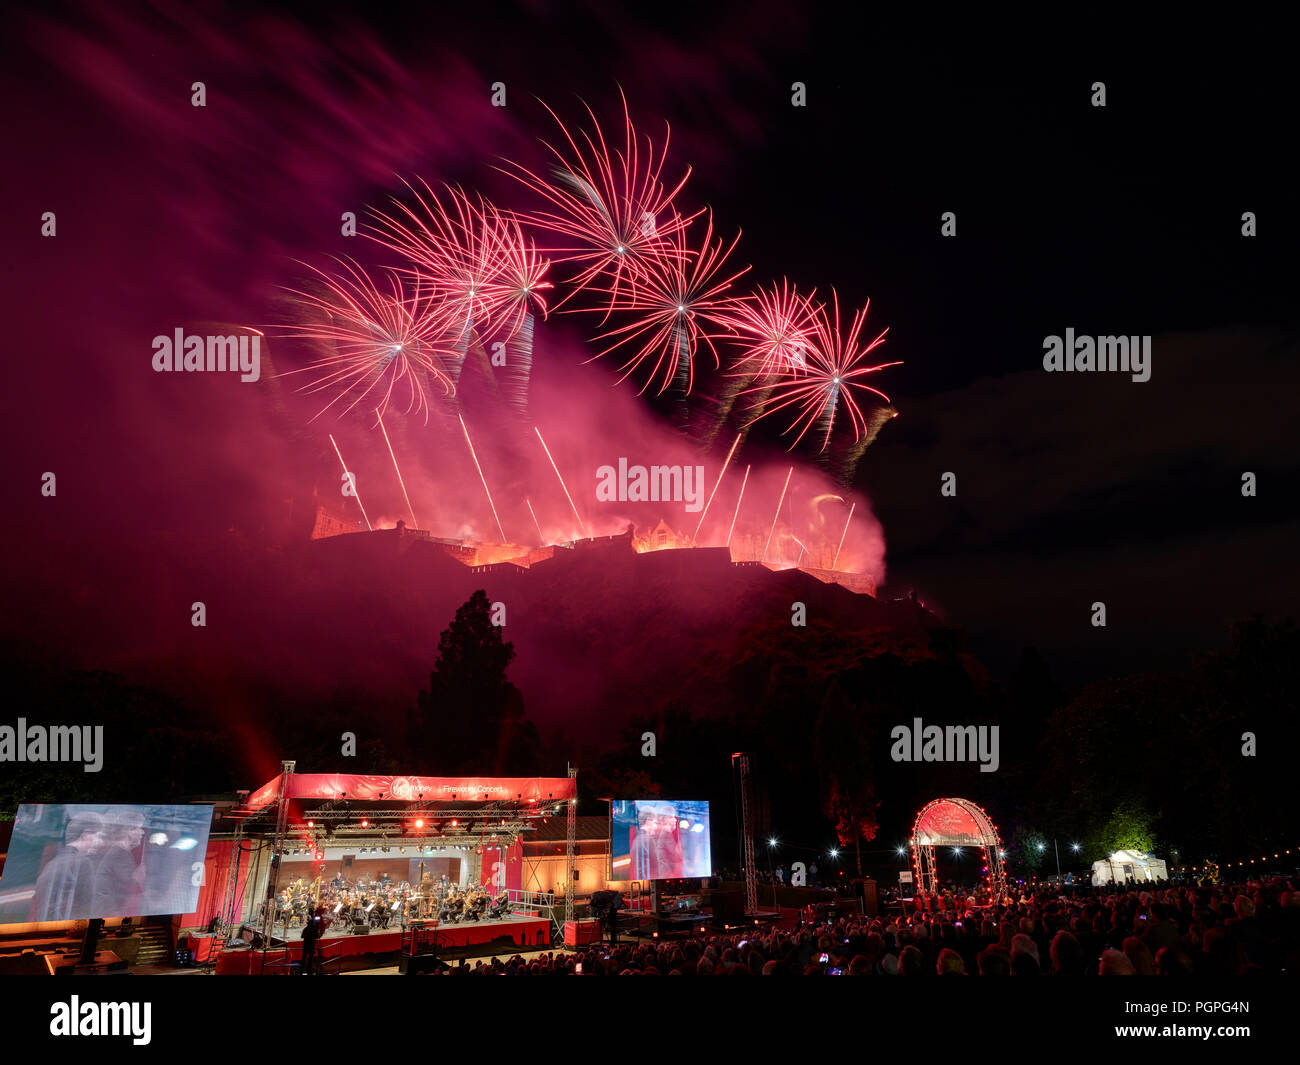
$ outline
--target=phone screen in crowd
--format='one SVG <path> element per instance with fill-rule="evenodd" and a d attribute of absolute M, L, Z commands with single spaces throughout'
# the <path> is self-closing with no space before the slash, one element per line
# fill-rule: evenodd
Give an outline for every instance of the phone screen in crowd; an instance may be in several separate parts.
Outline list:
<path fill-rule="evenodd" d="M 583 973 L 583 963 L 579 962 L 576 965 L 575 971 L 578 975 Z"/>
<path fill-rule="evenodd" d="M 819 962 L 823 964 L 829 962 L 829 955 L 825 953 L 820 955 Z"/>
<path fill-rule="evenodd" d="M 827 975 L 843 975 L 843 970 L 838 968 L 833 968 L 828 970 Z"/>

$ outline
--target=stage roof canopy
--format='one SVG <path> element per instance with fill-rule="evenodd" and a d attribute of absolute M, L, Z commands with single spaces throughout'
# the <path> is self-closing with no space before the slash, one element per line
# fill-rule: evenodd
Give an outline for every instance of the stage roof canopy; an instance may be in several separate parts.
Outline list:
<path fill-rule="evenodd" d="M 477 842 L 512 842 L 524 834 L 532 834 L 549 819 L 563 817 L 565 802 L 576 799 L 576 780 L 569 777 L 446 777 L 292 773 L 278 776 L 252 794 L 231 816 L 243 822 L 245 832 L 256 837 L 273 833 L 283 781 L 289 806 L 287 835 L 320 846 L 355 845 L 382 846 L 399 842 L 431 847 Z"/>
<path fill-rule="evenodd" d="M 345 800 L 351 802 L 446 803 L 492 803 L 546 804 L 576 798 L 576 780 L 569 777 L 460 777 L 388 776 L 349 774 L 308 774 L 290 773 L 287 797 L 292 800 L 312 801 Z M 245 806 L 249 813 L 255 813 L 276 802 L 280 792 L 283 773 L 250 795 Z"/>

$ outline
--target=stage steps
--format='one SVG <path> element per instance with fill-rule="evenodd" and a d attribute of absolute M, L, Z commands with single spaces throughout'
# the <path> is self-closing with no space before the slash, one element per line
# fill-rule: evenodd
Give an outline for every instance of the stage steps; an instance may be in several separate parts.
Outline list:
<path fill-rule="evenodd" d="M 135 961 L 135 965 L 168 965 L 173 963 L 170 928 L 160 924 L 148 922 L 134 930 L 135 934 L 142 940 Z"/>

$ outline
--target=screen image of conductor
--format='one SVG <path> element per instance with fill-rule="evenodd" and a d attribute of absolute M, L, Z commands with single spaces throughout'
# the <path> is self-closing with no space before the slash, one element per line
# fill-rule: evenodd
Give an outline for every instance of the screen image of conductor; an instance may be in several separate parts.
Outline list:
<path fill-rule="evenodd" d="M 19 807 L 0 885 L 0 924 L 34 921 L 56 921 L 193 912 L 197 904 L 212 814 L 211 806 L 95 805 L 26 804 Z"/>
<path fill-rule="evenodd" d="M 709 803 L 705 801 L 657 800 L 615 800 L 612 806 L 611 878 L 618 880 L 647 880 L 710 876 L 712 872 L 709 824 Z"/>

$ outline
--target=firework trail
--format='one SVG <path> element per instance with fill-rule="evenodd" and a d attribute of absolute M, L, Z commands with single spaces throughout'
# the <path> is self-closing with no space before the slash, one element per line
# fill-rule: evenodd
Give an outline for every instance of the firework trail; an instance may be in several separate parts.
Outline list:
<path fill-rule="evenodd" d="M 429 382 L 440 384 L 445 395 L 454 394 L 454 382 L 443 369 L 438 356 L 450 350 L 448 322 L 439 303 L 428 288 L 417 283 L 412 293 L 406 293 L 396 272 L 390 270 L 379 283 L 354 262 L 338 258 L 342 271 L 337 277 L 303 263 L 319 276 L 320 293 L 285 289 L 312 318 L 306 324 L 282 328 L 281 335 L 326 346 L 328 353 L 307 367 L 285 373 L 312 373 L 316 377 L 300 390 L 307 394 L 330 392 L 334 397 L 311 420 L 344 402 L 340 417 L 364 402 L 381 414 L 397 402 L 396 396 L 404 390 L 408 399 L 404 413 L 421 413 L 427 421 L 430 405 Z"/>
<path fill-rule="evenodd" d="M 650 360 L 654 360 L 641 394 L 661 376 L 660 395 L 671 387 L 678 396 L 690 395 L 694 380 L 694 357 L 701 342 L 709 349 L 717 366 L 720 362 L 710 334 L 703 327 L 706 322 L 715 322 L 728 312 L 735 298 L 724 296 L 734 281 L 749 269 L 748 265 L 724 277 L 730 266 L 727 260 L 739 241 L 739 232 L 729 245 L 721 237 L 714 243 L 711 213 L 705 223 L 704 237 L 699 252 L 687 251 L 684 232 L 679 231 L 673 240 L 680 254 L 653 257 L 645 261 L 643 270 L 629 280 L 621 295 L 609 288 L 612 309 L 633 314 L 636 319 L 597 338 L 601 340 L 619 338 L 596 357 L 604 356 L 630 343 L 638 347 L 620 368 L 620 382 Z"/>
<path fill-rule="evenodd" d="M 539 534 L 539 539 L 542 546 L 546 546 L 546 539 L 531 503 L 530 499 L 525 498 L 525 502 Z"/>
<path fill-rule="evenodd" d="M 501 543 L 505 544 L 509 542 L 506 538 L 485 477 L 466 427 L 463 416 L 457 414 L 468 446 L 475 465 L 478 472 L 501 537 Z"/>
<path fill-rule="evenodd" d="M 732 537 L 734 533 L 734 528 L 740 509 L 751 466 L 747 465 L 740 492 L 737 501 L 725 547 L 729 548 Z"/>
<path fill-rule="evenodd" d="M 415 517 L 407 489 L 396 458 L 395 453 L 383 422 L 382 413 L 376 412 L 377 421 L 390 455 L 405 499 L 412 519 L 413 527 L 418 530 L 418 521 Z"/>
<path fill-rule="evenodd" d="M 671 205 L 690 175 L 689 167 L 676 184 L 670 187 L 661 179 L 667 158 L 670 131 L 666 125 L 662 147 L 657 150 L 650 136 L 643 143 L 630 118 L 626 97 L 622 97 L 624 125 L 622 149 L 612 149 L 591 107 L 586 107 L 593 132 L 571 132 L 548 105 L 543 105 L 559 127 L 564 142 L 559 147 L 542 141 L 555 160 L 548 178 L 508 160 L 506 172 L 547 201 L 547 207 L 522 217 L 525 222 L 567 243 L 547 250 L 580 268 L 572 280 L 575 295 L 604 273 L 610 275 L 615 299 L 626 279 L 637 274 L 643 261 L 674 253 L 670 239 L 684 229 L 695 215 L 681 217 Z"/>
<path fill-rule="evenodd" d="M 697 527 L 692 536 L 692 543 L 696 542 L 701 528 L 713 500 L 739 443 L 742 436 L 738 434 L 731 447 L 721 467 L 718 477 L 701 514 Z"/>
<path fill-rule="evenodd" d="M 795 566 L 798 567 L 802 560 L 803 555 L 805 554 L 807 550 L 805 546 L 798 538 L 791 535 L 791 539 L 801 548 L 800 553 L 796 560 Z"/>
<path fill-rule="evenodd" d="M 874 408 L 868 413 L 865 430 L 861 436 L 847 447 L 839 458 L 835 472 L 841 483 L 847 485 L 852 482 L 856 474 L 857 465 L 865 451 L 874 441 L 883 427 L 890 421 L 898 416 L 898 412 L 891 404 Z"/>
<path fill-rule="evenodd" d="M 576 519 L 585 536 L 590 539 L 590 534 L 577 509 L 561 474 L 539 429 L 535 426 L 535 432 L 559 481 Z"/>
<path fill-rule="evenodd" d="M 367 525 L 369 531 L 374 531 L 372 527 L 356 488 L 355 476 L 349 472 L 336 442 L 331 434 L 327 434 L 334 449 L 339 459 L 344 475 L 348 479 L 352 492 L 353 496 L 357 501 Z"/>
<path fill-rule="evenodd" d="M 837 569 L 838 558 L 842 549 L 851 521 L 856 505 L 855 501 L 851 506 L 849 514 L 832 563 L 832 570 Z"/>
<path fill-rule="evenodd" d="M 789 468 L 785 482 L 780 496 L 767 541 L 762 554 L 759 560 L 761 562 L 765 561 L 766 557 L 772 538 L 788 488 L 793 471 L 793 466 Z"/>
<path fill-rule="evenodd" d="M 863 383 L 863 379 L 899 362 L 866 365 L 868 355 L 883 342 L 887 329 L 864 347 L 860 339 L 869 304 L 855 314 L 847 332 L 842 331 L 837 294 L 832 290 L 833 314 L 828 314 L 825 306 L 818 311 L 814 345 L 807 350 L 807 370 L 789 370 L 775 383 L 745 390 L 752 393 L 772 387 L 771 406 L 752 417 L 750 423 L 792 408 L 793 420 L 784 432 L 796 434 L 791 450 L 815 427 L 821 442 L 819 453 L 826 450 L 842 410 L 850 422 L 855 441 L 861 441 L 867 433 L 868 423 L 859 402 L 858 393 L 871 393 L 889 403 L 889 397 L 877 389 Z"/>

